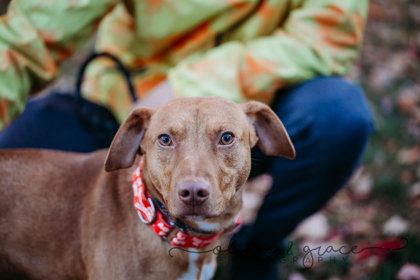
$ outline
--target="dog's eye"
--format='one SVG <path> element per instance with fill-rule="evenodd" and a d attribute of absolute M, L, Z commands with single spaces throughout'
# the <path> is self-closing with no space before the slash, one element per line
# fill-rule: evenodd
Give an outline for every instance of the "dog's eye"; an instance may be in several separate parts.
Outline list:
<path fill-rule="evenodd" d="M 234 139 L 234 136 L 230 133 L 227 133 L 223 134 L 220 140 L 220 143 L 223 145 L 228 145 L 232 143 Z"/>
<path fill-rule="evenodd" d="M 165 135 L 163 135 L 159 137 L 159 140 L 160 144 L 164 145 L 162 146 L 167 146 L 171 145 L 172 141 L 169 136 Z"/>

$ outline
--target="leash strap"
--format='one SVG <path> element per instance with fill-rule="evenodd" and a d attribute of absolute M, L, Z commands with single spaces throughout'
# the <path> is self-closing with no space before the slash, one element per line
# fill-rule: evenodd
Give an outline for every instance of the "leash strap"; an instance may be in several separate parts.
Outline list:
<path fill-rule="evenodd" d="M 132 98 L 133 103 L 135 103 L 137 99 L 135 92 L 134 87 L 131 80 L 129 71 L 127 69 L 119 59 L 115 56 L 109 53 L 103 52 L 101 53 L 94 53 L 89 56 L 84 62 L 81 67 L 78 73 L 76 81 L 76 98 L 80 100 L 84 98 L 81 95 L 81 86 L 83 79 L 84 74 L 87 67 L 90 62 L 95 59 L 99 57 L 106 57 L 112 60 L 116 63 L 117 67 L 121 72 L 125 78 L 127 83 L 131 98 Z"/>

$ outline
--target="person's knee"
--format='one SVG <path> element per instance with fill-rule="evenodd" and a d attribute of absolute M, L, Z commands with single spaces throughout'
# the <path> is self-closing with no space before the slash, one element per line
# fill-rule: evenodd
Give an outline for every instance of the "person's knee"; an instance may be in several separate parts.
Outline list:
<path fill-rule="evenodd" d="M 367 101 L 361 88 L 355 84 L 343 78 L 337 77 L 325 77 L 314 80 L 312 86 L 314 95 L 319 95 L 311 97 L 314 99 L 309 107 L 310 113 L 315 115 L 314 122 L 314 129 L 321 141 L 325 141 L 327 147 L 331 147 L 337 146 L 338 149 L 346 149 L 350 146 L 363 148 L 368 138 L 374 127 L 372 114 Z M 342 152 L 338 150 L 335 152 Z"/>
<path fill-rule="evenodd" d="M 320 122 L 331 122 L 327 125 L 334 125 L 341 121 L 347 121 L 346 118 L 354 118 L 356 122 L 355 125 L 362 124 L 361 128 L 367 125 L 369 129 L 372 125 L 372 115 L 362 89 L 355 84 L 341 77 L 334 76 L 328 77 L 318 77 L 303 83 L 293 88 L 285 93 L 280 93 L 279 97 L 273 105 L 275 111 L 283 122 L 286 128 L 290 129 L 292 134 L 296 130 L 295 127 L 301 127 L 306 129 L 311 125 Z"/>
<path fill-rule="evenodd" d="M 291 90 L 285 97 L 284 102 L 278 104 L 278 111 L 282 113 L 285 126 L 291 137 L 296 149 L 297 157 L 293 162 L 287 162 L 279 158 L 274 165 L 279 172 L 284 169 L 289 170 L 288 174 L 300 174 L 306 170 L 316 170 L 317 177 L 324 178 L 333 178 L 326 188 L 332 193 L 340 187 L 348 178 L 361 159 L 370 135 L 373 130 L 373 117 L 363 92 L 357 85 L 339 77 L 322 77 L 307 82 Z M 292 182 L 299 181 L 295 178 L 290 178 Z"/>

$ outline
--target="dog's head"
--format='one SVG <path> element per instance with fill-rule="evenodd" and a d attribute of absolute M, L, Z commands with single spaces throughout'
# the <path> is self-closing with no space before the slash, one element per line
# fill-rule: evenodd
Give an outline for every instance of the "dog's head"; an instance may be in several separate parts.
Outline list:
<path fill-rule="evenodd" d="M 131 167 L 137 154 L 143 155 L 143 178 L 148 189 L 161 199 L 172 216 L 185 222 L 204 221 L 214 222 L 220 216 L 230 217 L 237 214 L 242 204 L 239 191 L 248 178 L 251 166 L 250 149 L 257 144 L 263 152 L 269 155 L 278 155 L 290 158 L 295 158 L 295 150 L 282 123 L 269 107 L 261 103 L 252 101 L 241 105 L 220 97 L 199 97 L 195 98 L 181 98 L 175 99 L 155 109 L 141 107 L 134 110 L 120 128 L 111 145 L 105 164 L 106 172 Z"/>

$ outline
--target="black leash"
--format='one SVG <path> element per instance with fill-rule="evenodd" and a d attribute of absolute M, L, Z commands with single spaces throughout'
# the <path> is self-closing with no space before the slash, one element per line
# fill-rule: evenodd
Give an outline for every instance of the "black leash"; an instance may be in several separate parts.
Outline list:
<path fill-rule="evenodd" d="M 89 63 L 93 60 L 99 57 L 106 57 L 112 60 L 116 63 L 116 67 L 122 74 L 126 81 L 131 98 L 134 104 L 137 100 L 135 92 L 130 76 L 130 73 L 119 59 L 113 55 L 108 53 L 93 53 L 84 61 L 77 75 L 76 83 L 76 87 L 74 95 L 74 99 L 75 110 L 83 125 L 89 131 L 102 131 L 104 136 L 100 136 L 112 139 L 119 127 L 119 124 L 112 113 L 108 109 L 100 105 L 94 104 L 81 96 L 81 85 L 83 81 L 85 71 Z"/>
<path fill-rule="evenodd" d="M 126 80 L 131 97 L 134 103 L 138 100 L 137 99 L 133 85 L 131 80 L 129 71 L 127 70 L 123 64 L 118 58 L 113 55 L 108 53 L 103 52 L 101 53 L 94 53 L 89 56 L 84 62 L 81 67 L 78 73 L 76 83 L 76 98 L 81 99 L 82 99 L 81 92 L 81 85 L 86 68 L 91 61 L 99 57 L 107 57 L 114 61 L 117 65 L 118 68 L 124 76 Z"/>

